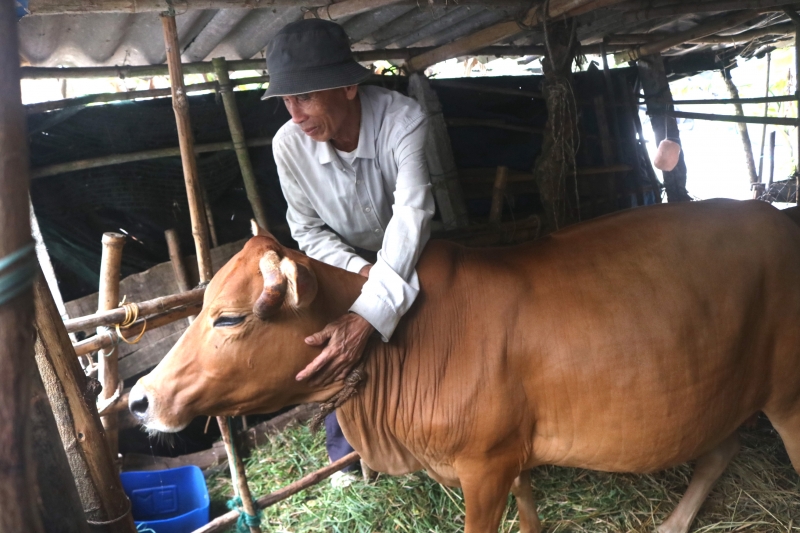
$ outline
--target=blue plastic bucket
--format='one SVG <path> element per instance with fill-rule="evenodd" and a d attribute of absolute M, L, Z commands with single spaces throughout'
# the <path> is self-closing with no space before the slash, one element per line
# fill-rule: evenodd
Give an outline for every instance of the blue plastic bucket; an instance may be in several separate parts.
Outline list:
<path fill-rule="evenodd" d="M 209 522 L 209 496 L 205 480 L 201 470 L 194 465 L 159 471 L 147 471 L 125 472 L 121 474 L 122 485 L 132 504 L 132 515 L 137 526 L 147 527 L 158 533 L 189 533 Z"/>

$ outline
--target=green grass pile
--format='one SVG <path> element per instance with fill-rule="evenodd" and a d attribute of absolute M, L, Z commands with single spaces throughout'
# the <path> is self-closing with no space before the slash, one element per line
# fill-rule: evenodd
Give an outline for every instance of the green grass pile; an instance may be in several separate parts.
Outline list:
<path fill-rule="evenodd" d="M 369 484 L 359 480 L 347 488 L 334 488 L 327 480 L 264 511 L 265 531 L 277 533 L 328 532 L 335 533 L 386 533 L 393 532 L 452 533 L 464 531 L 464 503 L 460 490 L 443 487 L 422 473 L 396 477 L 381 475 Z M 648 475 L 611 474 L 559 467 L 539 467 L 532 471 L 534 490 L 545 531 L 590 533 L 653 532 L 675 506 L 685 490 L 691 475 L 691 466 L 683 465 L 664 472 Z M 775 533 L 800 532 L 800 477 L 793 470 L 780 440 L 770 428 L 742 432 L 742 451 L 717 484 L 701 510 L 692 531 L 696 533 L 737 531 Z M 271 438 L 269 444 L 255 451 L 246 463 L 252 494 L 259 496 L 272 492 L 327 464 L 323 432 L 314 435 L 305 427 L 294 426 Z M 228 474 L 220 474 L 209 479 L 213 511 L 224 512 L 226 499 L 233 493 Z M 500 532 L 507 533 L 518 531 L 517 511 L 512 497 Z"/>

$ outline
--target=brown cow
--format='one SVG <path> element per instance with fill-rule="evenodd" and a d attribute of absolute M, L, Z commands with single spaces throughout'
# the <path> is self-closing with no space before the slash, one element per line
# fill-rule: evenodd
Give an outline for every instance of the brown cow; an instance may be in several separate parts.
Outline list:
<path fill-rule="evenodd" d="M 417 266 L 423 292 L 388 344 L 374 338 L 366 349 L 366 381 L 358 394 L 337 411 L 345 436 L 373 469 L 396 475 L 423 469 L 439 482 L 464 489 L 467 533 L 496 533 L 509 489 L 517 496 L 523 533 L 540 531 L 528 470 L 538 465 L 551 464 L 614 472 L 648 473 L 698 458 L 695 474 L 684 498 L 658 532 L 686 532 L 712 485 L 738 450 L 737 426 L 762 409 L 780 433 L 796 469 L 800 467 L 800 227 L 763 202 L 711 201 L 634 209 L 578 225 L 532 243 L 510 248 L 470 249 L 445 242 L 430 242 Z M 325 400 L 342 388 L 341 383 L 316 391 L 293 377 L 319 353 L 302 340 L 345 312 L 358 295 L 365 278 L 310 259 L 268 237 L 256 237 L 216 275 L 207 290 L 201 314 L 159 366 L 136 385 L 130 396 L 131 408 L 149 428 L 176 432 L 198 415 L 232 415 L 273 412 L 287 405 Z"/>

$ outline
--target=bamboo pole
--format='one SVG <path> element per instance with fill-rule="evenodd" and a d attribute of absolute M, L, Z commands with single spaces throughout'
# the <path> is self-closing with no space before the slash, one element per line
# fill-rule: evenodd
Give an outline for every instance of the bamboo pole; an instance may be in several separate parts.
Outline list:
<path fill-rule="evenodd" d="M 319 18 L 324 20 L 335 21 L 343 17 L 358 15 L 377 8 L 400 3 L 400 0 L 344 0 L 334 4 L 329 4 L 306 11 L 304 18 L 308 19 L 313 18 Z"/>
<path fill-rule="evenodd" d="M 169 229 L 165 231 L 165 236 L 168 247 L 170 260 L 178 288 L 182 293 L 189 291 L 191 287 L 181 251 L 179 237 L 175 229 Z"/>
<path fill-rule="evenodd" d="M 197 303 L 176 308 L 144 318 L 139 319 L 130 326 L 120 330 L 126 339 L 135 338 L 145 330 L 149 331 L 197 314 L 201 309 L 201 304 Z M 120 340 L 115 330 L 107 330 L 102 334 L 96 335 L 74 344 L 75 353 L 80 356 L 99 350 L 114 347 Z"/>
<path fill-rule="evenodd" d="M 174 15 L 162 14 L 161 18 L 165 42 L 172 92 L 173 108 L 175 113 L 188 200 L 200 280 L 202 282 L 209 282 L 212 276 L 212 267 L 208 242 L 208 236 L 203 205 L 202 185 L 199 180 L 194 152 L 194 140 L 189 113 L 189 106 L 183 79 L 177 29 Z"/>
<path fill-rule="evenodd" d="M 205 288 L 197 288 L 189 291 L 157 298 L 138 303 L 140 318 L 181 307 L 193 305 L 202 305 Z M 64 325 L 68 332 L 82 331 L 101 326 L 112 326 L 123 322 L 127 311 L 122 307 L 117 307 L 109 310 L 64 321 Z"/>
<path fill-rule="evenodd" d="M 797 98 L 793 95 L 785 95 L 781 96 L 748 98 L 724 99 L 699 99 L 675 100 L 672 102 L 676 105 L 708 105 L 739 104 L 743 105 L 750 104 L 764 104 L 786 102 L 793 102 Z"/>
<path fill-rule="evenodd" d="M 797 126 L 798 120 L 795 118 L 769 117 L 759 117 L 747 116 L 741 117 L 733 115 L 727 115 L 709 114 L 667 110 L 664 115 L 676 118 L 683 118 L 712 121 L 751 124 L 762 124 L 786 126 Z"/>
<path fill-rule="evenodd" d="M 744 153 L 747 167 L 750 179 L 751 186 L 758 183 L 758 174 L 756 170 L 752 147 L 746 123 L 739 123 L 737 124 Z M 721 72 L 727 89 L 731 99 L 739 99 L 739 95 L 738 90 L 732 79 L 729 71 L 723 68 Z M 743 108 L 741 104 L 734 104 L 735 114 L 738 118 L 744 116 Z"/>
<path fill-rule="evenodd" d="M 502 219 L 502 215 L 505 191 L 508 183 L 508 167 L 504 166 L 497 167 L 492 195 L 492 202 L 489 217 L 489 222 L 495 224 L 499 223 Z"/>
<path fill-rule="evenodd" d="M 241 119 L 229 77 L 227 63 L 224 57 L 212 59 L 219 85 L 219 90 L 222 98 L 234 147 L 236 152 L 244 183 L 247 196 L 256 220 L 261 227 L 268 231 L 268 223 L 266 215 L 258 189 L 257 183 L 247 147 Z"/>
<path fill-rule="evenodd" d="M 240 454 L 236 453 L 234 438 L 229 425 L 227 417 L 221 416 L 216 417 L 220 429 L 230 468 L 232 472 L 232 478 L 236 483 L 234 487 L 235 494 L 242 500 L 242 506 L 246 514 L 253 516 L 257 515 L 257 510 L 247 483 L 245 468 Z M 261 533 L 261 528 L 257 526 L 249 526 L 250 533 Z"/>
<path fill-rule="evenodd" d="M 35 507 L 37 487 L 30 449 L 30 417 L 33 338 L 31 293 L 28 280 L 17 281 L 21 293 L 0 304 L 0 415 L 0 469 L 0 532 L 43 532 L 43 526 Z M 17 25 L 14 1 L 0 0 L 0 258 L 6 258 L 32 244 L 29 216 L 29 176 L 26 123 L 21 101 Z M 36 260 L 28 255 L 22 258 L 26 263 L 11 264 L 9 269 L 33 268 Z"/>
<path fill-rule="evenodd" d="M 215 248 L 219 246 L 218 236 L 217 238 L 216 228 L 208 195 L 206 188 L 200 182 L 200 189 L 202 196 L 207 226 L 209 233 L 211 248 Z"/>
<path fill-rule="evenodd" d="M 33 179 L 52 176 L 74 171 L 83 170 L 133 162 L 149 160 L 166 157 L 180 156 L 181 152 L 179 147 L 158 149 L 99 157 L 45 166 L 31 169 Z M 227 150 L 234 150 L 233 142 L 220 142 L 195 145 L 194 150 L 195 154 Z M 249 147 L 269 146 L 272 142 L 272 137 L 262 137 L 246 141 Z"/>
<path fill-rule="evenodd" d="M 351 453 L 331 464 L 306 476 L 295 482 L 275 492 L 261 497 L 256 500 L 257 509 L 263 509 L 284 500 L 305 489 L 319 483 L 333 474 L 357 462 L 360 457 L 356 451 Z M 231 511 L 213 520 L 206 525 L 194 531 L 193 533 L 222 533 L 237 521 L 238 515 L 237 511 Z"/>
<path fill-rule="evenodd" d="M 654 194 L 656 203 L 662 203 L 661 195 L 662 185 L 656 174 L 645 145 L 645 140 L 643 132 L 643 128 L 639 114 L 639 108 L 636 101 L 634 93 L 627 90 L 623 92 L 623 98 L 628 106 L 630 115 L 632 120 L 638 137 L 637 148 L 639 156 L 643 163 L 645 172 Z"/>
<path fill-rule="evenodd" d="M 758 15 L 754 12 L 749 10 L 736 12 L 721 18 L 700 24 L 690 29 L 673 34 L 663 40 L 651 43 L 647 43 L 626 52 L 621 52 L 615 56 L 618 63 L 628 61 L 635 61 L 642 57 L 656 54 L 683 43 L 708 36 L 730 28 L 734 28 L 748 21 Z"/>
<path fill-rule="evenodd" d="M 102 250 L 98 308 L 99 312 L 117 308 L 120 300 L 119 289 L 119 284 L 121 273 L 122 250 L 125 243 L 125 236 L 117 233 L 104 233 L 102 240 Z M 102 385 L 102 391 L 99 396 L 99 401 L 105 401 L 116 394 L 119 386 L 118 365 L 118 355 L 115 346 L 101 351 L 98 355 L 98 378 Z M 114 415 L 100 417 L 113 459 L 118 455 L 118 417 Z M 105 333 L 105 327 L 100 327 L 97 331 L 98 336 Z"/>
<path fill-rule="evenodd" d="M 770 163 L 769 176 L 768 187 L 771 187 L 774 181 L 775 148 L 776 140 L 776 132 L 772 131 L 770 134 Z"/>
<path fill-rule="evenodd" d="M 758 170 L 758 179 L 759 183 L 763 183 L 763 162 L 765 147 L 767 125 L 763 125 L 760 146 L 760 152 Z M 767 54 L 767 65 L 766 82 L 765 97 L 769 97 L 770 85 L 771 56 L 771 52 Z M 763 117 L 768 117 L 769 103 L 765 103 Z"/>
<path fill-rule="evenodd" d="M 136 531 L 130 512 L 130 503 L 123 490 L 96 408 L 94 398 L 87 390 L 87 379 L 80 366 L 51 294 L 44 280 L 40 277 L 34 285 L 36 316 L 35 322 L 38 335 L 35 359 L 56 419 L 61 439 L 67 455 L 86 517 L 94 531 L 102 531 L 106 533 L 132 533 Z M 25 528 L 16 531 L 30 531 Z"/>

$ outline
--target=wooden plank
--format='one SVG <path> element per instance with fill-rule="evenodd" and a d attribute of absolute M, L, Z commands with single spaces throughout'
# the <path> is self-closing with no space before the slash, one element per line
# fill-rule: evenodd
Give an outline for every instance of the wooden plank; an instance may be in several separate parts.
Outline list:
<path fill-rule="evenodd" d="M 394 4 L 398 4 L 401 0 L 344 0 L 339 2 L 308 10 L 303 17 L 307 19 L 316 18 L 332 21 L 336 21 L 341 18 L 360 14 L 382 7 Z"/>
<path fill-rule="evenodd" d="M 460 183 L 458 182 L 457 169 L 446 124 L 438 97 L 425 76 L 414 72 L 409 79 L 408 91 L 410 96 L 416 99 L 428 117 L 428 135 L 425 149 L 428 166 L 436 200 L 445 228 L 450 229 L 467 226 L 468 222 L 467 212 Z"/>

